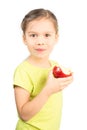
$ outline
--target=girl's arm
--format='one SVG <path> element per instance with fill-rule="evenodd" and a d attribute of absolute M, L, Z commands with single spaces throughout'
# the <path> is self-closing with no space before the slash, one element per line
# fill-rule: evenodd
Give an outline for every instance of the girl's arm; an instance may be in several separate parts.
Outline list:
<path fill-rule="evenodd" d="M 17 108 L 18 112 L 19 115 L 21 119 L 26 121 L 32 118 L 36 113 L 40 111 L 40 110 L 46 102 L 48 99 L 49 95 L 47 93 L 45 88 L 41 91 L 39 95 L 38 95 L 31 101 L 29 100 L 30 96 L 29 92 L 26 90 L 20 87 L 16 86 L 15 86 L 14 90 L 16 103 Z"/>
<path fill-rule="evenodd" d="M 72 81 L 73 80 L 73 76 L 72 76 L 65 78 L 54 78 L 52 72 L 51 72 L 46 83 L 46 84 L 42 90 L 34 99 L 30 101 L 30 96 L 29 92 L 21 87 L 17 86 L 15 86 L 14 91 L 16 104 L 18 112 L 19 115 L 21 119 L 26 121 L 30 119 L 37 113 L 38 113 L 47 101 L 49 97 L 50 96 L 54 93 L 58 92 L 62 90 L 69 85 Z"/>

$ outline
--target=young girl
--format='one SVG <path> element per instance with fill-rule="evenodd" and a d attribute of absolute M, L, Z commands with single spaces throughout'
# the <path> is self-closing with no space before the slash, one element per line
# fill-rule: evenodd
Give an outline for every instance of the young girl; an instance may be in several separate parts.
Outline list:
<path fill-rule="evenodd" d="M 23 62 L 18 65 L 14 73 L 14 88 L 15 98 L 19 119 L 16 128 L 16 130 L 59 130 L 60 126 L 61 117 L 62 109 L 62 90 L 68 86 L 72 81 L 74 76 L 70 76 L 66 78 L 55 78 L 52 71 L 54 66 L 59 64 L 53 60 L 49 60 L 49 56 L 54 47 L 58 40 L 58 24 L 56 16 L 49 10 L 41 9 L 35 9 L 26 14 L 21 24 L 21 27 L 23 31 L 23 40 L 28 49 L 30 54 L 29 55 Z"/>

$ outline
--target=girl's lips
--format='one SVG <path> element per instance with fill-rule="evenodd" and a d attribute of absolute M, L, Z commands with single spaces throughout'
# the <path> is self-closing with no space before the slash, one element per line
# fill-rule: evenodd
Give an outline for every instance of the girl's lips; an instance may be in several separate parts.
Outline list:
<path fill-rule="evenodd" d="M 39 48 L 35 49 L 35 50 L 40 52 L 45 51 L 45 49 Z"/>

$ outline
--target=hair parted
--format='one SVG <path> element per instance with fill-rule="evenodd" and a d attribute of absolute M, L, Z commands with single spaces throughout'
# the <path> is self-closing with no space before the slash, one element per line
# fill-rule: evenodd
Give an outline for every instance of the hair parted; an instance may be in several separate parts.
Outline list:
<path fill-rule="evenodd" d="M 24 34 L 25 33 L 27 26 L 29 23 L 30 22 L 34 20 L 43 18 L 50 19 L 53 23 L 57 34 L 58 32 L 58 22 L 56 16 L 49 10 L 44 9 L 42 8 L 38 8 L 40 9 L 36 9 L 32 10 L 26 14 L 21 23 L 21 27 Z"/>

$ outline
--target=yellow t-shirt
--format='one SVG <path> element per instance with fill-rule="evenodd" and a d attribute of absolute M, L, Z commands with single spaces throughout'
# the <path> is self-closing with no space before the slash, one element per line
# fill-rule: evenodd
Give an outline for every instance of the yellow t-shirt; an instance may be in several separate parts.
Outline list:
<path fill-rule="evenodd" d="M 57 92 L 59 93 L 54 94 L 51 96 L 49 98 L 46 103 L 38 113 L 28 121 L 25 122 L 23 121 L 19 118 L 19 120 L 17 124 L 16 130 L 59 130 L 61 118 L 62 108 L 62 92 Z M 31 65 L 28 61 L 23 61 L 16 69 L 14 73 L 14 79 L 13 84 L 16 85 L 17 85 L 25 89 L 29 92 L 31 96 L 31 100 L 37 95 L 38 95 L 44 86 L 46 82 L 48 75 L 49 71 L 53 68 L 54 65 L 57 65 L 57 63 L 53 61 L 50 61 L 51 65 L 51 67 L 49 68 L 42 68 Z"/>

